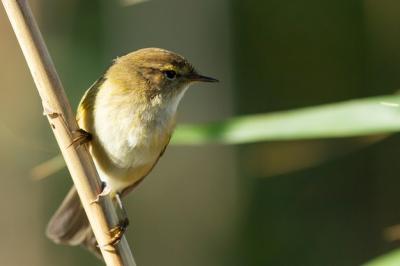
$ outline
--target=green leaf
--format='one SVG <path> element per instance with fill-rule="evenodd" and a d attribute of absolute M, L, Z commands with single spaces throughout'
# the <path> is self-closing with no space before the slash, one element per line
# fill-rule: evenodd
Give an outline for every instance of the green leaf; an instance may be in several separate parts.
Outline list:
<path fill-rule="evenodd" d="M 126 6 L 134 5 L 149 1 L 151 0 L 120 0 L 121 5 Z"/>
<path fill-rule="evenodd" d="M 182 125 L 178 127 L 172 139 L 172 143 L 178 145 L 200 145 L 212 143 L 227 144 L 240 144 L 264 141 L 291 140 L 323 138 L 331 138 L 360 136 L 383 133 L 390 133 L 400 131 L 400 95 L 374 97 L 318 106 L 264 114 L 251 115 L 233 118 L 228 120 L 216 123 Z"/>
<path fill-rule="evenodd" d="M 387 254 L 380 256 L 365 264 L 362 265 L 364 266 L 396 266 L 400 265 L 400 249 L 397 249 Z"/>

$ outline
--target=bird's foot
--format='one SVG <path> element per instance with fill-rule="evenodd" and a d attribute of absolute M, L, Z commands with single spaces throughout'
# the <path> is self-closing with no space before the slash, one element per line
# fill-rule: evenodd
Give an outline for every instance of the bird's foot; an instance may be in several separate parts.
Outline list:
<path fill-rule="evenodd" d="M 117 193 L 114 199 L 116 202 L 120 212 L 119 213 L 120 217 L 119 220 L 120 222 L 115 227 L 110 230 L 111 241 L 107 244 L 113 246 L 119 243 L 122 237 L 130 223 L 125 209 L 122 202 L 120 193 Z"/>
<path fill-rule="evenodd" d="M 129 225 L 129 219 L 127 218 L 125 218 L 118 223 L 117 226 L 113 227 L 110 231 L 111 241 L 106 245 L 110 245 L 114 246 L 118 244 L 123 236 L 126 230 Z"/>
<path fill-rule="evenodd" d="M 73 138 L 72 142 L 68 147 L 74 146 L 76 145 L 78 147 L 92 140 L 92 134 L 82 129 L 77 129 L 79 130 L 75 130 L 72 132 L 75 137 Z"/>
<path fill-rule="evenodd" d="M 121 240 L 129 224 L 129 220 L 127 219 L 123 219 L 125 220 L 121 220 L 115 227 L 111 228 L 109 233 L 111 238 L 111 239 L 108 243 L 101 245 L 97 245 L 98 248 L 102 249 L 108 246 L 114 246 L 118 244 Z"/>

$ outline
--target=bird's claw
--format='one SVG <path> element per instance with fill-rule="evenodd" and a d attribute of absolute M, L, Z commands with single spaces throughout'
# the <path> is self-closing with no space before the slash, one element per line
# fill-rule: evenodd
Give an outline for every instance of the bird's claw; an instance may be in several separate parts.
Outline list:
<path fill-rule="evenodd" d="M 109 246 L 114 246 L 118 244 L 123 236 L 129 224 L 129 219 L 125 218 L 126 219 L 121 220 L 115 227 L 111 228 L 110 233 L 109 231 L 111 239 L 110 242 L 102 246 L 102 247 Z"/>
<path fill-rule="evenodd" d="M 92 134 L 82 129 L 77 129 L 79 130 L 75 130 L 72 132 L 75 136 L 72 141 L 70 145 L 69 144 L 68 149 L 69 147 L 77 145 L 77 147 L 78 147 L 84 144 L 90 142 L 88 141 L 92 140 Z"/>

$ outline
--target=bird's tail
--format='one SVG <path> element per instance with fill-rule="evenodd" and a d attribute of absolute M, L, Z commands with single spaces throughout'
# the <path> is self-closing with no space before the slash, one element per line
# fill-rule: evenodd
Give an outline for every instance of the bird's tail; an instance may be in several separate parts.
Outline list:
<path fill-rule="evenodd" d="M 56 243 L 75 246 L 76 245 L 82 245 L 95 254 L 96 256 L 101 258 L 101 254 L 92 230 L 76 190 L 74 186 L 73 186 L 65 198 L 62 203 L 49 222 L 46 231 L 47 237 Z"/>

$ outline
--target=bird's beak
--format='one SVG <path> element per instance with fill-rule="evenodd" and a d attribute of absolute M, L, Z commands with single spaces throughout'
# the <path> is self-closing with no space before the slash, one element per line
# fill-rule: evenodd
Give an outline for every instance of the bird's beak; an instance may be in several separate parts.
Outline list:
<path fill-rule="evenodd" d="M 195 81 L 202 82 L 220 82 L 217 79 L 201 75 L 196 73 L 193 73 L 188 76 L 188 78 L 189 80 L 195 82 Z"/>

